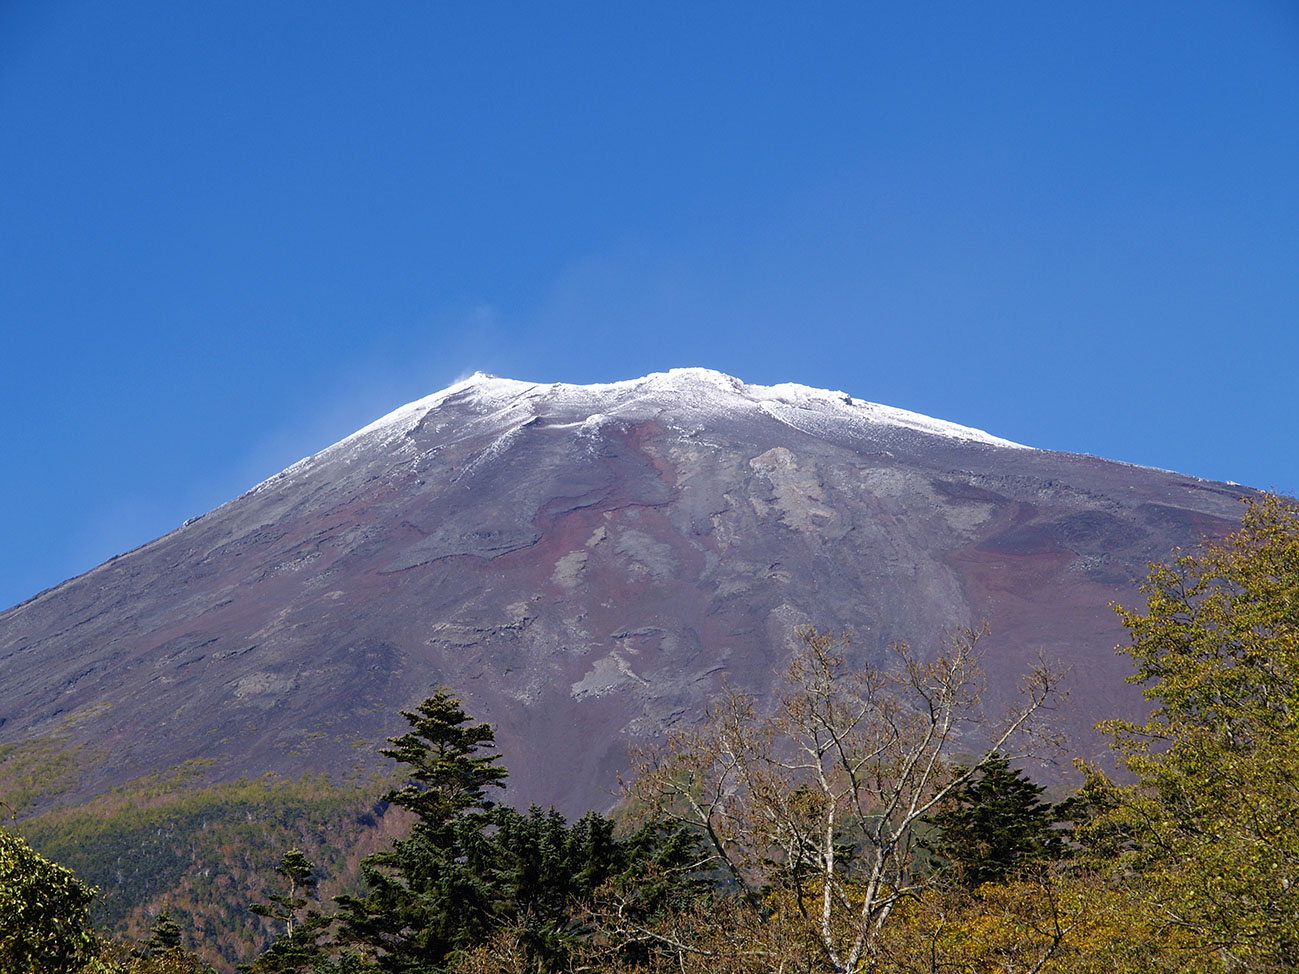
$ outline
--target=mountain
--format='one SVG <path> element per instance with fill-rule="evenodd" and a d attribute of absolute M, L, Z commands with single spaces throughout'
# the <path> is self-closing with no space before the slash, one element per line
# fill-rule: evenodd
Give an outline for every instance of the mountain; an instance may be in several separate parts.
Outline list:
<path fill-rule="evenodd" d="M 1108 602 L 1138 602 L 1132 583 L 1149 563 L 1238 524 L 1242 488 L 1091 457 L 1028 448 L 966 427 L 800 385 L 756 386 L 704 369 L 680 369 L 608 385 L 539 385 L 480 374 L 402 408 L 174 531 L 0 614 L 0 747 L 33 741 L 80 756 L 59 798 L 75 802 L 134 779 L 187 764 L 214 782 L 267 772 L 357 774 L 388 766 L 373 746 L 405 727 L 398 714 L 444 682 L 461 695 L 469 712 L 496 725 L 514 802 L 554 803 L 567 812 L 609 806 L 629 745 L 696 719 L 724 684 L 766 695 L 778 679 L 798 625 L 854 630 L 853 652 L 873 661 L 896 639 L 931 649 L 951 627 L 985 621 L 990 705 L 1009 698 L 1017 676 L 1040 651 L 1072 665 L 1070 702 L 1060 713 L 1076 752 L 1094 755 L 1103 747 L 1090 728 L 1097 718 L 1140 711 L 1140 695 L 1123 683 L 1129 664 L 1113 652 L 1124 637 Z"/>

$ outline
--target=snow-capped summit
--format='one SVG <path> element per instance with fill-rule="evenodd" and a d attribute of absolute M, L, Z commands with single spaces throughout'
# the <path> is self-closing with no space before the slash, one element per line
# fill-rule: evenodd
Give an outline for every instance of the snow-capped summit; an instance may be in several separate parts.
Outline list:
<path fill-rule="evenodd" d="M 817 435 L 859 435 L 874 427 L 891 427 L 978 444 L 1013 449 L 1027 449 L 1019 444 L 973 428 L 902 409 L 854 398 L 844 393 L 792 383 L 769 385 L 747 384 L 737 378 L 706 368 L 677 368 L 639 378 L 603 384 L 531 383 L 478 372 L 434 394 L 401 406 L 347 439 L 378 433 L 402 435 L 424 421 L 429 414 L 452 402 L 471 406 L 478 414 L 494 416 L 503 422 L 524 422 L 542 416 L 554 422 L 582 423 L 594 417 L 640 422 L 656 417 L 671 425 L 694 425 L 721 417 L 740 417 L 747 413 L 763 413 L 802 432 Z"/>

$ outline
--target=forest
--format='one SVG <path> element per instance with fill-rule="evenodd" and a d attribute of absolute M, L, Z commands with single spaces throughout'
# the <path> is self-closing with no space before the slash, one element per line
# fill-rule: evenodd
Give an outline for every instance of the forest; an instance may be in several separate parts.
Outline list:
<path fill-rule="evenodd" d="M 508 772 L 490 726 L 467 715 L 452 688 L 441 688 L 404 716 L 409 729 L 382 748 L 397 776 L 347 793 L 274 780 L 230 785 L 219 797 L 232 821 L 246 824 L 248 849 L 288 833 L 301 840 L 275 851 L 274 869 L 245 860 L 242 873 L 195 869 L 212 803 L 176 800 L 177 780 L 160 779 L 138 794 L 67 812 L 46 830 L 0 828 L 0 973 L 191 974 L 236 967 L 247 974 L 566 972 L 923 972 L 1278 971 L 1299 969 L 1299 674 L 1299 505 L 1268 495 L 1249 504 L 1238 532 L 1149 568 L 1138 608 L 1115 606 L 1130 637 L 1125 651 L 1150 707 L 1147 720 L 1105 722 L 1117 773 L 1078 760 L 1081 787 L 1053 802 L 1028 772 L 1030 757 L 1053 745 L 1050 717 L 1064 674 L 1049 660 L 1025 674 L 1017 703 L 1003 712 L 984 712 L 978 628 L 949 632 L 940 652 L 923 654 L 902 643 L 879 665 L 851 666 L 847 634 L 805 628 L 774 707 L 727 692 L 698 724 L 633 755 L 622 804 L 612 817 L 591 811 L 571 823 L 553 810 L 513 808 L 496 800 Z M 157 901 L 147 928 L 96 904 L 104 899 L 65 864 L 89 844 L 126 883 L 131 859 L 151 850 L 213 909 L 191 913 Z M 257 893 L 251 910 L 222 914 L 219 903 L 241 885 Z M 957 747 L 973 727 L 991 746 L 973 759 Z M 279 815 L 290 828 L 267 833 L 264 820 Z"/>

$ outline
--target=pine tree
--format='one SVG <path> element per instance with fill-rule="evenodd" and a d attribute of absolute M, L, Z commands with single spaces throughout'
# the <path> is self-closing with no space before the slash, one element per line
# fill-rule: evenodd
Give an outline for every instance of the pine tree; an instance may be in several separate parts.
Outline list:
<path fill-rule="evenodd" d="M 493 897 L 487 867 L 489 862 L 488 813 L 494 804 L 488 797 L 489 788 L 501 787 L 508 772 L 495 765 L 499 755 L 482 753 L 493 747 L 495 734 L 489 724 L 473 724 L 454 695 L 442 687 L 411 712 L 402 712 L 412 729 L 380 752 L 405 766 L 410 781 L 385 795 L 385 800 L 416 815 L 409 837 L 394 842 L 392 848 L 368 856 L 361 866 L 367 890 L 363 897 L 338 897 L 341 939 L 373 951 L 381 970 L 411 974 L 443 970 L 452 954 L 484 940 L 494 924 Z"/>
<path fill-rule="evenodd" d="M 179 924 L 171 913 L 169 908 L 164 907 L 155 917 L 151 927 L 151 936 L 144 946 L 144 952 L 147 956 L 181 948 L 181 930 Z"/>
<path fill-rule="evenodd" d="M 1056 807 L 1039 799 L 1045 788 L 1032 782 L 1020 769 L 1012 769 L 1006 756 L 994 752 L 986 758 L 980 774 L 953 791 L 929 822 L 937 828 L 937 835 L 926 843 L 939 862 L 952 869 L 958 882 L 972 890 L 988 882 L 1002 882 L 1031 867 L 1058 857 L 1063 849 L 1063 834 L 1053 826 L 1060 820 Z"/>
<path fill-rule="evenodd" d="M 700 858 L 697 841 L 680 829 L 648 825 L 624 840 L 615 837 L 613 821 L 592 811 L 570 826 L 559 812 L 532 807 L 525 813 L 490 801 L 489 789 L 500 786 L 507 772 L 495 764 L 498 755 L 482 753 L 494 745 L 491 726 L 472 723 L 454 696 L 442 689 L 405 716 L 412 729 L 381 752 L 405 765 L 410 783 L 389 792 L 385 799 L 417 816 L 408 837 L 363 860 L 362 871 L 367 887 L 364 897 L 339 897 L 339 943 L 364 949 L 383 971 L 418 974 L 446 971 L 471 954 L 490 966 L 492 942 L 504 938 L 535 974 L 568 970 L 581 942 L 592 934 L 586 908 L 608 882 L 639 889 L 626 897 L 629 914 L 645 918 L 690 895 L 696 881 L 693 866 Z"/>
<path fill-rule="evenodd" d="M 253 974 L 292 974 L 314 970 L 324 960 L 325 950 L 320 940 L 330 931 L 332 920 L 309 906 L 315 895 L 317 881 L 314 875 L 315 866 L 299 849 L 292 849 L 284 854 L 276 870 L 286 883 L 286 892 L 269 895 L 270 904 L 253 904 L 250 908 L 253 913 L 274 920 L 282 930 L 268 948 L 252 964 L 240 969 Z"/>

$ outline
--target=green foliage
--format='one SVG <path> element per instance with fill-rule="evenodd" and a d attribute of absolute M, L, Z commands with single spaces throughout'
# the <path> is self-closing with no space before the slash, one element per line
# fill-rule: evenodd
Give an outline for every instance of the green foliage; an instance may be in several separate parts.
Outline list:
<path fill-rule="evenodd" d="M 1164 927 L 1227 969 L 1287 970 L 1299 967 L 1299 789 L 1299 507 L 1275 495 L 1249 505 L 1241 530 L 1222 543 L 1153 569 L 1142 589 L 1146 596 L 1145 614 L 1118 609 L 1131 635 L 1137 681 L 1156 708 L 1147 723 L 1111 722 L 1107 726 L 1138 786 L 1114 791 L 1108 825 L 1128 836 L 1127 868 L 1139 873 Z"/>
<path fill-rule="evenodd" d="M 233 965 L 269 940 L 261 920 L 247 909 L 275 881 L 274 865 L 286 847 L 299 847 L 317 859 L 334 892 L 349 887 L 347 877 L 377 836 L 368 822 L 374 801 L 359 785 L 335 786 L 322 776 L 287 781 L 270 777 L 197 787 L 199 768 L 187 767 L 119 789 L 79 808 L 58 810 L 20 823 L 25 837 L 43 854 L 63 864 L 105 891 L 90 910 L 98 927 L 127 937 L 148 937 L 148 919 L 166 906 L 204 958 Z"/>
<path fill-rule="evenodd" d="M 160 949 L 150 949 L 147 944 L 142 947 L 118 941 L 109 941 L 102 947 L 102 971 L 87 972 L 87 974 L 215 974 L 214 969 L 194 953 L 178 945 Z"/>
<path fill-rule="evenodd" d="M 276 869 L 284 884 L 283 892 L 271 894 L 267 904 L 253 904 L 250 909 L 255 914 L 272 920 L 283 930 L 254 963 L 240 969 L 251 974 L 292 974 L 312 971 L 325 960 L 325 948 L 321 941 L 330 931 L 332 921 L 311 905 L 316 898 L 315 866 L 299 849 L 292 849 L 285 853 Z"/>
<path fill-rule="evenodd" d="M 24 817 L 51 806 L 75 787 L 83 770 L 101 761 L 107 750 L 102 746 L 72 743 L 72 733 L 78 723 L 106 709 L 106 705 L 96 705 L 65 714 L 57 728 L 51 733 L 0 745 L 0 793 L 10 814 L 17 817 Z"/>
<path fill-rule="evenodd" d="M 439 829 L 459 816 L 473 817 L 493 804 L 487 797 L 489 787 L 502 787 L 509 772 L 494 765 L 500 755 L 478 753 L 494 747 L 494 731 L 487 723 L 472 724 L 455 696 L 445 688 L 438 688 L 434 695 L 420 704 L 414 712 L 403 711 L 402 715 L 412 727 L 411 731 L 390 740 L 392 747 L 380 749 L 380 753 L 404 765 L 410 782 L 386 794 L 385 800 L 408 810 L 418 817 L 417 830 Z"/>
<path fill-rule="evenodd" d="M 626 839 L 617 838 L 612 821 L 592 811 L 570 826 L 561 814 L 533 806 L 525 813 L 489 801 L 487 789 L 499 785 L 506 774 L 484 750 L 493 746 L 493 731 L 487 724 L 473 724 L 452 694 L 442 689 L 405 717 L 413 729 L 382 751 L 408 768 L 411 782 L 388 793 L 387 799 L 417 815 L 409 836 L 366 859 L 362 867 L 367 886 L 365 897 L 339 897 L 340 940 L 365 949 L 385 972 L 449 971 L 499 937 L 507 937 L 515 954 L 534 972 L 568 970 L 582 940 L 593 933 L 585 908 L 611 883 L 625 890 L 639 887 L 632 909 L 638 917 L 649 917 L 687 896 L 691 873 L 687 865 L 699 860 L 698 843 L 679 829 L 646 827 Z"/>
<path fill-rule="evenodd" d="M 151 935 L 145 946 L 145 954 L 153 954 L 175 949 L 181 947 L 181 931 L 180 926 L 169 909 L 164 909 L 156 916 L 152 926 Z"/>
<path fill-rule="evenodd" d="M 297 848 L 290 850 L 283 855 L 275 870 L 288 886 L 285 892 L 268 896 L 271 904 L 254 904 L 251 908 L 253 913 L 275 920 L 284 925 L 286 935 L 292 937 L 298 921 L 298 915 L 314 895 L 317 881 L 314 875 L 315 865 Z"/>
<path fill-rule="evenodd" d="M 493 925 L 516 917 L 522 929 L 522 942 L 532 956 L 543 959 L 548 968 L 556 967 L 566 955 L 565 941 L 570 922 L 570 913 L 574 899 L 588 900 L 614 870 L 617 851 L 612 822 L 590 812 L 570 828 L 555 810 L 543 811 L 534 804 L 525 815 L 506 805 L 493 809 L 489 820 L 495 831 L 484 846 L 488 861 L 482 865 L 488 871 Z"/>
<path fill-rule="evenodd" d="M 938 862 L 951 868 L 957 881 L 971 891 L 989 882 L 1004 882 L 1059 857 L 1063 850 L 1063 833 L 1055 827 L 1059 818 L 1056 807 L 1039 799 L 1045 787 L 1035 784 L 1020 769 L 1012 769 L 1006 756 L 992 752 L 981 765 L 979 774 L 954 789 L 929 821 L 938 831 L 928 845 Z"/>
<path fill-rule="evenodd" d="M 695 867 L 703 857 L 699 838 L 678 826 L 649 824 L 623 839 L 615 835 L 615 822 L 595 812 L 588 812 L 569 827 L 559 813 L 532 806 L 525 815 L 507 806 L 498 806 L 489 815 L 494 830 L 486 845 L 492 904 L 493 929 L 509 928 L 516 949 L 537 972 L 566 971 L 594 931 L 583 907 L 616 892 L 625 917 L 644 923 L 691 902 L 706 888 Z"/>
<path fill-rule="evenodd" d="M 96 892 L 78 880 L 71 871 L 48 860 L 36 852 L 20 837 L 0 827 L 0 970 L 7 974 L 58 974 L 80 970 L 97 955 L 97 946 L 87 909 Z"/>
<path fill-rule="evenodd" d="M 78 771 L 88 760 L 88 750 L 68 744 L 66 734 L 35 738 L 0 745 L 0 792 L 15 815 L 20 815 L 43 805 L 47 806 L 71 789 L 76 780 Z"/>
<path fill-rule="evenodd" d="M 370 856 L 361 865 L 367 891 L 363 897 L 338 897 L 342 940 L 360 945 L 374 952 L 383 971 L 413 972 L 442 969 L 453 952 L 484 939 L 491 927 L 492 899 L 483 864 L 487 861 L 488 788 L 500 786 L 508 772 L 495 766 L 498 755 L 481 753 L 493 746 L 494 734 L 489 724 L 472 724 L 456 698 L 443 687 L 412 711 L 402 712 L 412 729 L 380 752 L 402 764 L 410 781 L 385 795 L 385 799 L 417 816 L 409 836 Z"/>

